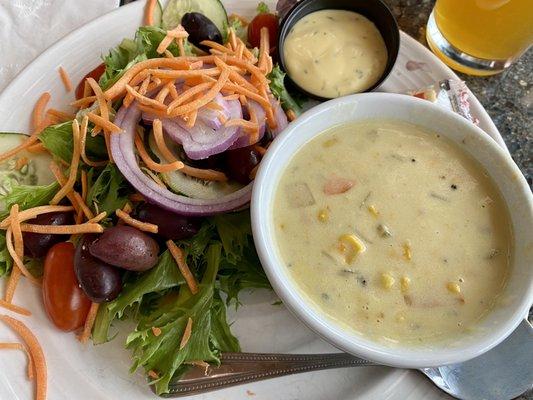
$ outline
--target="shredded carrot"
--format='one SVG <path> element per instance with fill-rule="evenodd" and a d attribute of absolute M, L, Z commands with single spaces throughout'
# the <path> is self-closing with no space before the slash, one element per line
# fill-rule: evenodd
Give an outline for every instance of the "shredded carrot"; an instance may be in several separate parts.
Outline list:
<path fill-rule="evenodd" d="M 161 89 L 155 98 L 155 101 L 159 103 L 164 104 L 165 101 L 170 92 L 170 89 L 168 84 Z M 170 84 L 170 85 L 174 86 L 171 84 Z"/>
<path fill-rule="evenodd" d="M 151 81 L 151 75 L 148 75 L 141 84 L 138 91 L 140 93 L 138 94 L 144 95 L 147 93 L 148 87 Z"/>
<path fill-rule="evenodd" d="M 97 223 L 104 219 L 107 215 L 108 214 L 104 211 L 94 217 L 88 220 L 87 223 Z"/>
<path fill-rule="evenodd" d="M 76 202 L 79 207 L 79 211 L 83 212 L 87 219 L 89 220 L 93 218 L 94 218 L 94 216 L 92 212 L 88 206 L 87 206 L 82 197 L 78 192 L 74 191 L 72 192 Z"/>
<path fill-rule="evenodd" d="M 28 158 L 26 157 L 22 157 L 18 159 L 17 159 L 15 164 L 15 168 L 17 171 L 23 169 L 21 168 L 28 164 Z"/>
<path fill-rule="evenodd" d="M 112 133 L 118 133 L 122 132 L 122 128 L 118 127 L 118 126 L 111 122 L 106 120 L 100 116 L 97 115 L 91 112 L 90 112 L 86 114 L 91 122 L 92 122 L 96 125 L 100 126 L 105 129 Z"/>
<path fill-rule="evenodd" d="M 81 97 L 85 98 L 92 95 L 93 94 L 92 89 L 88 83 L 86 79 L 84 82 L 83 92 L 83 96 Z"/>
<path fill-rule="evenodd" d="M 222 53 L 231 54 L 233 53 L 233 51 L 216 42 L 208 40 L 205 40 L 200 43 L 200 44 L 204 46 L 206 46 L 210 48 L 218 51 Z"/>
<path fill-rule="evenodd" d="M 151 328 L 153 335 L 157 337 L 161 335 L 162 332 L 160 328 L 158 327 L 153 327 Z"/>
<path fill-rule="evenodd" d="M 168 116 L 166 113 L 166 111 L 162 110 L 155 109 L 152 107 L 141 104 L 138 104 L 138 108 L 142 111 L 162 119 L 168 118 Z"/>
<path fill-rule="evenodd" d="M 19 211 L 18 216 L 18 221 L 23 222 L 36 217 L 43 214 L 54 212 L 68 212 L 73 210 L 73 206 L 54 206 L 46 205 L 36 207 L 23 211 Z M 0 224 L 0 229 L 6 229 L 10 226 L 11 222 L 11 216 L 7 216 Z"/>
<path fill-rule="evenodd" d="M 179 106 L 174 109 L 170 112 L 170 105 L 169 108 L 169 115 L 173 117 L 187 114 L 197 109 L 214 100 L 214 99 L 221 89 L 226 83 L 229 77 L 229 70 L 224 70 L 221 74 L 217 83 L 212 86 L 205 94 L 202 98 L 193 101 L 185 105 Z"/>
<path fill-rule="evenodd" d="M 271 105 L 269 101 L 260 95 L 252 92 L 245 88 L 238 85 L 228 82 L 225 84 L 225 88 L 229 89 L 259 103 L 265 110 L 271 109 Z"/>
<path fill-rule="evenodd" d="M 209 89 L 212 88 L 213 84 L 209 82 L 207 82 L 195 86 L 181 93 L 178 98 L 173 101 L 168 105 L 167 112 L 168 113 L 172 112 L 175 108 L 182 104 L 187 100 L 193 97 L 197 94 Z"/>
<path fill-rule="evenodd" d="M 257 123 L 252 122 L 241 119 L 231 119 L 226 122 L 225 125 L 227 127 L 237 126 L 246 129 L 244 130 L 252 131 L 258 128 L 258 127 Z"/>
<path fill-rule="evenodd" d="M 50 169 L 54 176 L 55 176 L 56 180 L 60 185 L 62 187 L 66 186 L 67 181 L 60 168 L 53 160 L 50 164 Z M 79 213 L 81 209 L 75 196 L 74 196 L 72 191 L 69 191 L 66 195 L 66 196 L 69 200 L 74 208 L 76 213 Z"/>
<path fill-rule="evenodd" d="M 214 101 L 211 102 L 205 105 L 206 108 L 209 108 L 218 111 L 223 111 L 224 109 L 225 108 L 216 102 Z"/>
<path fill-rule="evenodd" d="M 33 110 L 32 119 L 32 127 L 34 133 L 39 132 L 43 124 L 44 120 L 44 111 L 51 97 L 50 92 L 44 92 L 39 98 L 36 103 Z"/>
<path fill-rule="evenodd" d="M 86 140 L 88 124 L 88 120 L 89 120 L 87 115 L 85 115 L 82 120 L 81 128 L 80 133 L 80 156 L 84 163 L 90 166 L 95 167 L 99 167 L 104 166 L 108 163 L 105 161 L 93 161 L 88 158 L 86 154 Z"/>
<path fill-rule="evenodd" d="M 187 127 L 191 128 L 195 125 L 198 113 L 198 110 L 195 110 L 193 111 L 187 115 L 187 124 L 186 122 Z"/>
<path fill-rule="evenodd" d="M 46 152 L 48 151 L 44 145 L 43 143 L 38 143 L 29 146 L 25 149 L 29 152 L 33 154 L 37 154 Z"/>
<path fill-rule="evenodd" d="M 168 32 L 167 34 L 160 43 L 157 48 L 156 51 L 158 54 L 163 54 L 168 48 L 174 39 L 174 38 L 168 35 Z"/>
<path fill-rule="evenodd" d="M 187 265 L 183 251 L 171 240 L 167 240 L 166 243 L 167 247 L 177 264 L 179 269 L 185 280 L 192 294 L 196 294 L 198 291 L 198 284 L 196 279 Z"/>
<path fill-rule="evenodd" d="M 18 146 L 0 155 L 0 162 L 2 162 L 6 160 L 11 158 L 20 152 L 26 149 L 37 142 L 38 140 L 38 136 L 36 135 L 32 135 L 34 136 L 31 136 Z"/>
<path fill-rule="evenodd" d="M 36 383 L 35 398 L 37 400 L 46 400 L 47 384 L 47 371 L 46 362 L 42 348 L 37 339 L 27 326 L 20 321 L 6 315 L 0 315 L 0 319 L 6 323 L 10 327 L 21 337 L 29 350 L 34 367 Z"/>
<path fill-rule="evenodd" d="M 27 373 L 28 379 L 33 380 L 34 378 L 33 364 L 30 353 L 26 347 L 20 343 L 0 343 L 0 349 L 12 349 L 19 350 L 23 351 L 26 355 L 28 359 Z"/>
<path fill-rule="evenodd" d="M 147 0 L 146 7 L 145 5 L 144 20 L 144 24 L 148 26 L 150 26 L 154 25 L 154 12 L 157 0 Z"/>
<path fill-rule="evenodd" d="M 15 248 L 13 245 L 12 240 L 13 234 L 12 227 L 9 227 L 6 232 L 6 248 L 8 252 L 13 260 L 14 264 L 13 268 L 17 268 L 21 274 L 25 276 L 31 283 L 37 286 L 41 286 L 41 281 L 33 276 L 26 268 L 23 262 L 23 244 L 22 247 L 22 251 L 20 250 L 20 243 L 22 240 L 22 235 L 19 227 L 18 230 L 19 237 L 15 236 Z M 17 246 L 19 246 L 19 248 L 17 251 Z M 17 228 L 19 225 L 17 222 Z"/>
<path fill-rule="evenodd" d="M 168 172 L 178 170 L 183 168 L 184 164 L 180 161 L 176 161 L 169 164 L 161 164 L 157 163 L 151 159 L 146 150 L 143 142 L 140 136 L 136 134 L 134 141 L 138 152 L 142 160 L 146 165 L 150 169 L 157 172 Z"/>
<path fill-rule="evenodd" d="M 162 103 L 158 102 L 158 101 L 142 95 L 136 91 L 131 86 L 127 85 L 126 84 L 126 89 L 128 93 L 132 95 L 136 100 L 142 104 L 148 105 L 153 107 L 157 109 L 164 109 L 167 107 Z"/>
<path fill-rule="evenodd" d="M 169 89 L 170 96 L 171 96 L 173 100 L 177 99 L 179 96 L 176 88 L 173 82 L 169 82 L 167 85 Z"/>
<path fill-rule="evenodd" d="M 89 233 L 102 233 L 104 230 L 102 226 L 98 224 L 94 223 L 87 222 L 87 223 L 76 225 L 46 225 L 24 224 L 21 225 L 21 229 L 23 232 L 27 232 L 43 234 L 54 234 L 67 235 Z"/>
<path fill-rule="evenodd" d="M 18 313 L 25 316 L 30 316 L 32 315 L 30 311 L 25 308 L 21 307 L 0 299 L 0 307 L 6 308 L 7 309 L 13 312 Z"/>
<path fill-rule="evenodd" d="M 110 88 L 105 91 L 105 96 L 108 100 L 112 100 L 124 93 L 126 90 L 126 86 L 131 79 L 136 76 L 139 72 L 149 68 L 153 68 L 164 67 L 178 69 L 187 69 L 190 63 L 188 60 L 180 58 L 154 58 L 139 62 L 130 68 L 129 68 L 119 80 Z"/>
<path fill-rule="evenodd" d="M 228 34 L 228 41 L 234 51 L 237 47 L 237 36 L 234 29 L 232 28 L 230 28 Z"/>
<path fill-rule="evenodd" d="M 51 205 L 57 205 L 73 188 L 76 181 L 77 173 L 78 168 L 80 159 L 80 128 L 79 124 L 77 120 L 73 120 L 72 126 L 73 136 L 73 153 L 70 168 L 69 176 L 66 183 L 55 195 L 50 202 Z"/>
<path fill-rule="evenodd" d="M 268 69 L 269 64 L 268 60 L 270 51 L 269 35 L 269 31 L 267 27 L 262 27 L 260 31 L 260 49 L 259 62 L 258 67 L 266 74 L 270 72 Z"/>
<path fill-rule="evenodd" d="M 185 29 L 180 25 L 177 26 L 177 27 L 171 30 L 167 31 L 167 35 L 175 39 L 184 39 L 188 37 L 189 35 Z"/>
<path fill-rule="evenodd" d="M 183 38 L 179 38 L 178 40 L 177 38 L 178 49 L 179 47 L 179 52 L 180 56 L 185 56 L 184 40 Z"/>
<path fill-rule="evenodd" d="M 133 209 L 130 203 L 128 202 L 123 206 L 122 211 L 127 214 L 132 214 L 130 213 L 134 210 Z"/>
<path fill-rule="evenodd" d="M 73 120 L 75 117 L 75 115 L 71 113 L 64 112 L 53 108 L 51 108 L 46 111 L 46 114 L 48 114 L 55 117 L 61 122 L 65 122 Z"/>
<path fill-rule="evenodd" d="M 145 173 L 159 186 L 165 189 L 167 189 L 167 187 L 163 181 L 152 171 L 149 169 L 145 167 L 141 167 L 141 170 Z"/>
<path fill-rule="evenodd" d="M 181 340 L 180 343 L 179 349 L 182 350 L 187 344 L 190 339 L 192 332 L 192 327 L 193 321 L 191 317 L 189 317 Z"/>
<path fill-rule="evenodd" d="M 67 73 L 63 67 L 61 66 L 60 66 L 58 71 L 61 79 L 67 92 L 73 91 L 72 90 L 73 88 L 72 83 Z"/>
<path fill-rule="evenodd" d="M 239 100 L 240 96 L 239 94 L 231 94 L 233 95 L 228 95 L 223 97 L 224 100 L 228 101 Z"/>
<path fill-rule="evenodd" d="M 165 57 L 170 58 L 174 58 L 174 55 L 167 49 L 166 49 L 163 54 L 164 54 Z"/>
<path fill-rule="evenodd" d="M 20 270 L 16 264 L 14 264 L 8 281 L 4 298 L 6 302 L 11 303 L 17 286 L 19 281 L 22 274 Z"/>
<path fill-rule="evenodd" d="M 158 233 L 158 226 L 154 224 L 142 222 L 136 219 L 135 219 L 125 212 L 119 209 L 116 210 L 116 215 L 127 224 L 136 228 L 142 231 L 153 233 Z"/>
<path fill-rule="evenodd" d="M 83 344 L 87 343 L 87 342 L 91 335 L 92 330 L 98 311 L 100 303 L 94 303 L 93 301 L 90 308 L 85 321 L 82 333 L 79 337 L 79 341 Z"/>
<path fill-rule="evenodd" d="M 148 371 L 147 375 L 151 378 L 155 380 L 155 379 L 159 379 L 159 375 L 153 370 L 149 370 L 151 371 Z"/>
<path fill-rule="evenodd" d="M 83 108 L 91 104 L 96 100 L 96 96 L 92 95 L 88 95 L 90 96 L 86 96 L 71 103 L 70 104 L 71 106 Z"/>
<path fill-rule="evenodd" d="M 97 99 L 100 112 L 100 117 L 109 122 L 110 122 L 109 117 L 109 112 L 106 100 L 104 95 L 99 85 L 93 78 L 89 77 L 89 78 L 85 79 L 92 89 Z M 101 125 L 105 132 L 106 127 Z"/>

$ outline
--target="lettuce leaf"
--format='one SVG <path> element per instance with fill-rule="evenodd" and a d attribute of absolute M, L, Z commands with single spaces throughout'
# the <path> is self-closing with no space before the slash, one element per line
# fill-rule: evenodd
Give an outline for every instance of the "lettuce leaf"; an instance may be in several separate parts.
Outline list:
<path fill-rule="evenodd" d="M 56 181 L 48 185 L 37 186 L 27 185 L 22 185 L 14 186 L 10 192 L 3 196 L 0 196 L 0 201 L 6 211 L 0 214 L 1 219 L 5 218 L 9 213 L 10 208 L 15 204 L 19 204 L 19 210 L 24 210 L 35 207 L 49 204 L 50 201 L 59 189 L 59 185 Z"/>
<path fill-rule="evenodd" d="M 94 168 L 90 170 L 88 175 L 89 187 L 87 198 L 87 203 L 95 213 L 105 211 L 108 217 L 118 209 L 124 207 L 128 199 L 128 195 L 134 193 L 133 189 L 114 164 L 108 164 L 97 176 L 93 183 L 93 177 L 98 173 Z"/>
<path fill-rule="evenodd" d="M 276 64 L 271 72 L 267 77 L 270 81 L 270 88 L 275 97 L 280 101 L 282 107 L 285 111 L 292 110 L 297 114 L 295 115 L 300 115 L 302 111 L 302 104 L 304 99 L 300 99 L 290 94 L 285 85 L 285 73 L 280 69 L 279 65 Z"/>
<path fill-rule="evenodd" d="M 11 257 L 8 252 L 6 246 L 6 238 L 5 231 L 0 231 L 0 276 L 4 275 L 11 270 L 13 262 Z"/>
<path fill-rule="evenodd" d="M 39 135 L 39 139 L 47 150 L 53 155 L 69 164 L 72 160 L 73 146 L 72 121 L 68 121 L 63 123 L 50 126 L 44 129 Z M 107 158 L 107 152 L 104 139 L 101 135 L 93 137 L 91 135 L 87 135 L 86 142 L 86 152 L 89 158 L 96 160 L 103 160 Z"/>
<path fill-rule="evenodd" d="M 99 81 L 100 86 L 105 90 L 114 84 L 124 73 L 128 69 L 137 63 L 151 58 L 160 57 L 156 50 L 160 43 L 166 35 L 166 31 L 158 27 L 152 26 L 144 26 L 137 29 L 135 39 L 125 39 L 115 48 L 110 51 L 108 55 L 103 58 L 106 69 Z M 174 41 L 167 49 L 175 56 L 179 56 L 179 49 L 176 43 Z M 185 45 L 185 50 L 188 55 L 192 54 L 191 50 L 191 46 L 186 40 Z"/>
<path fill-rule="evenodd" d="M 220 352 L 240 351 L 239 343 L 231 332 L 226 313 L 226 305 L 219 292 L 226 292 L 227 302 L 237 298 L 239 291 L 245 288 L 270 287 L 262 270 L 253 245 L 249 212 L 245 211 L 206 219 L 199 232 L 193 237 L 178 243 L 185 253 L 189 267 L 197 278 L 201 277 L 198 294 L 192 295 L 168 250 L 160 255 L 157 265 L 152 269 L 141 274 L 132 274 L 127 277 L 122 293 L 113 301 L 101 305 L 93 329 L 93 340 L 96 345 L 109 340 L 111 327 L 115 320 L 129 317 L 135 321 L 137 328 L 127 336 L 126 347 L 132 350 L 133 358 L 132 372 L 142 367 L 145 371 L 154 370 L 160 378 L 151 381 L 158 394 L 167 393 L 173 379 L 177 379 L 186 371 L 188 362 L 201 360 L 218 365 Z M 178 348 L 189 317 L 193 321 L 191 338 L 183 350 Z M 157 336 L 153 335 L 152 327 L 158 327 L 162 332 Z"/>

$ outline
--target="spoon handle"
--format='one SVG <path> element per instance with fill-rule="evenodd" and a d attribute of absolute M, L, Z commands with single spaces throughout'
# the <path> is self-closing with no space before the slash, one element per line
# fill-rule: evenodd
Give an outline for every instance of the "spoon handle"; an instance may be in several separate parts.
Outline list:
<path fill-rule="evenodd" d="M 359 366 L 372 366 L 377 364 L 344 353 L 322 354 L 277 354 L 255 353 L 222 353 L 220 366 L 211 366 L 207 367 L 193 366 L 178 380 L 171 382 L 169 386 L 170 393 L 164 397 L 181 397 L 210 391 L 251 382 L 282 376 L 318 370 Z"/>

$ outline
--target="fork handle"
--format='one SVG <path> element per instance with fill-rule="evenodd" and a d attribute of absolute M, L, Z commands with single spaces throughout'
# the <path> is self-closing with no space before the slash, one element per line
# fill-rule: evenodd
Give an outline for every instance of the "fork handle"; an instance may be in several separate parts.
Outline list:
<path fill-rule="evenodd" d="M 164 397 L 178 397 L 191 395 L 256 381 L 287 375 L 319 370 L 360 366 L 372 366 L 378 364 L 343 353 L 323 354 L 279 354 L 257 353 L 222 353 L 220 366 L 210 366 L 206 368 L 197 366 L 192 367 L 178 380 L 171 382 L 169 386 L 169 393 Z"/>

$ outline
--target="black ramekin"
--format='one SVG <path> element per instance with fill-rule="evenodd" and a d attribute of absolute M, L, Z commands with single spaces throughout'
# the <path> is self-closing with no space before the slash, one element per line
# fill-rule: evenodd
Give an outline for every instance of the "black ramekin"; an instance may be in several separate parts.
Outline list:
<path fill-rule="evenodd" d="M 285 66 L 285 61 L 283 49 L 285 40 L 292 27 L 303 17 L 313 12 L 326 9 L 332 9 L 354 11 L 366 17 L 376 25 L 384 40 L 388 53 L 386 66 L 384 71 L 379 80 L 373 85 L 362 92 L 370 92 L 377 88 L 388 76 L 393 68 L 398 55 L 400 42 L 399 29 L 396 20 L 391 12 L 385 4 L 380 0 L 302 0 L 294 5 L 290 11 L 286 14 L 280 23 L 280 27 L 277 50 L 279 63 L 282 69 L 286 72 L 289 79 L 289 84 L 308 96 L 318 100 L 328 100 L 331 98 L 324 98 L 308 92 L 290 79 L 290 76 Z"/>

